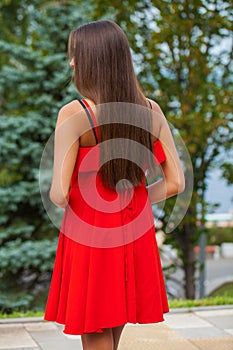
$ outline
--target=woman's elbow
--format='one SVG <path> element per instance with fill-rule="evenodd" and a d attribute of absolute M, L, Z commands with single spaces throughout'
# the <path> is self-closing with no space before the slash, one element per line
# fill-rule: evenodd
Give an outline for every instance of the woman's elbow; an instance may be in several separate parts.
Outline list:
<path fill-rule="evenodd" d="M 50 200 L 57 206 L 61 208 L 65 208 L 66 207 L 68 203 L 67 199 L 67 195 L 66 197 L 62 195 L 57 194 L 55 193 L 51 190 L 49 194 Z"/>
<path fill-rule="evenodd" d="M 184 176 L 181 176 L 181 177 L 172 183 L 173 192 L 177 193 L 175 194 L 179 194 L 183 192 L 184 192 L 185 188 L 185 180 Z"/>
<path fill-rule="evenodd" d="M 185 188 L 185 181 L 183 181 L 179 183 L 178 186 L 178 193 L 177 194 L 184 192 Z"/>

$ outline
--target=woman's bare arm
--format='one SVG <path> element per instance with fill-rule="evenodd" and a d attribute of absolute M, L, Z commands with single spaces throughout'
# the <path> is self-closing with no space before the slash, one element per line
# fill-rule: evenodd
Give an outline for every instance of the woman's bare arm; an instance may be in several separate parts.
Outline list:
<path fill-rule="evenodd" d="M 148 187 L 148 192 L 151 203 L 156 203 L 166 199 L 184 191 L 185 187 L 185 180 L 179 157 L 176 149 L 172 134 L 167 121 L 163 113 L 158 104 L 151 100 L 152 105 L 155 112 L 153 116 L 154 117 L 155 133 L 158 137 L 163 147 L 166 156 L 166 160 L 160 165 L 162 169 L 163 178 Z"/>
<path fill-rule="evenodd" d="M 59 207 L 64 208 L 67 206 L 69 198 L 69 190 L 71 178 L 75 164 L 79 147 L 79 142 L 80 130 L 78 120 L 80 120 L 78 115 L 81 109 L 77 103 L 73 101 L 60 109 L 58 116 L 55 130 L 54 141 L 54 156 L 53 175 L 51 187 L 50 192 L 50 198 L 53 203 Z"/>

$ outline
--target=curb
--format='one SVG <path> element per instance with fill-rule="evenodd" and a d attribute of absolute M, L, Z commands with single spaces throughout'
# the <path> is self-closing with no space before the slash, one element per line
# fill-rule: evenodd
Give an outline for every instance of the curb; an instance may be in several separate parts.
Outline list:
<path fill-rule="evenodd" d="M 180 308 L 176 308 L 170 309 L 170 311 L 164 315 L 182 313 L 189 313 L 199 311 L 219 310 L 222 310 L 233 309 L 233 305 L 220 305 L 218 306 L 204 306 Z M 44 320 L 43 316 L 39 317 L 28 317 L 16 318 L 12 318 L 0 319 L 0 324 L 20 323 L 49 322 L 49 321 Z"/>
<path fill-rule="evenodd" d="M 44 320 L 43 316 L 39 317 L 26 317 L 12 318 L 0 319 L 0 324 L 4 324 L 17 323 L 27 323 L 40 322 L 44 321 Z"/>
<path fill-rule="evenodd" d="M 232 309 L 233 309 L 233 304 L 228 304 L 230 305 L 225 305 L 207 306 L 198 306 L 194 307 L 178 308 L 171 308 L 168 314 L 183 313 L 187 313 L 199 311 L 219 310 Z"/>

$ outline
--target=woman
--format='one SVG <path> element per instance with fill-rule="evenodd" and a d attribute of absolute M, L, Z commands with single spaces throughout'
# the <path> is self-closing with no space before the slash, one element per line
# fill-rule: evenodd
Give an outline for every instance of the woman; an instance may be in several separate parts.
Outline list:
<path fill-rule="evenodd" d="M 145 98 L 138 85 L 134 71 L 128 42 L 124 33 L 115 22 L 107 20 L 101 20 L 80 26 L 70 34 L 69 43 L 70 64 L 74 71 L 74 83 L 84 99 L 73 101 L 62 107 L 59 113 L 55 131 L 54 164 L 50 198 L 56 205 L 65 209 L 44 319 L 57 322 L 65 325 L 64 335 L 81 335 L 83 350 L 117 350 L 121 333 L 126 323 L 154 323 L 164 321 L 163 314 L 169 311 L 162 271 L 155 235 L 151 203 L 159 202 L 184 190 L 184 176 L 179 159 L 167 121 L 157 103 Z M 154 171 L 159 163 L 163 173 L 163 178 L 146 187 L 146 173 L 154 175 Z"/>

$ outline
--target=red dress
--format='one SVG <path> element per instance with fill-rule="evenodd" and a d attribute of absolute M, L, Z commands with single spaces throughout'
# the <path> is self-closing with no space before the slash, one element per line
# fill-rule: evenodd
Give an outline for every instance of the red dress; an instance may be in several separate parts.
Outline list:
<path fill-rule="evenodd" d="M 146 188 L 144 184 L 135 188 L 130 196 L 117 197 L 116 192 L 103 186 L 98 174 L 99 149 L 98 145 L 90 147 L 80 147 L 71 181 L 69 204 L 65 210 L 58 242 L 52 277 L 45 310 L 44 320 L 57 322 L 65 325 L 63 333 L 71 335 L 79 335 L 92 332 L 103 332 L 103 328 L 109 328 L 118 326 L 128 323 L 137 323 L 144 324 L 164 321 L 163 314 L 169 311 L 168 303 L 158 248 L 156 240 L 153 215 Z M 156 141 L 153 146 L 157 165 L 165 161 L 165 155 L 160 142 Z M 87 106 L 92 118 L 92 122 L 96 125 L 94 115 L 84 99 L 82 102 Z M 94 191 L 96 187 L 102 201 L 97 202 Z M 106 213 L 105 209 L 110 207 L 114 201 L 114 210 Z M 92 154 L 92 158 L 88 160 L 88 154 Z"/>

